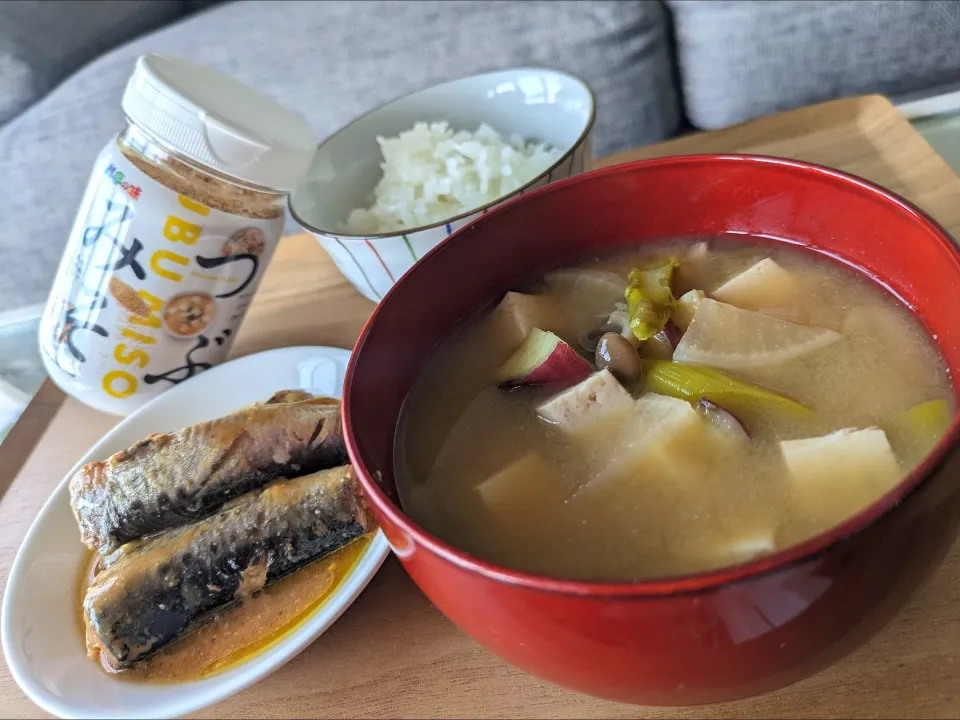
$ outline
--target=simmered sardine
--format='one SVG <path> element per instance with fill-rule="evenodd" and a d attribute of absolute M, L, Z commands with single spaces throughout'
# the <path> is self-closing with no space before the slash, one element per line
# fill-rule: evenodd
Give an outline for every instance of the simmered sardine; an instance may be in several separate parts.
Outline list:
<path fill-rule="evenodd" d="M 275 393 L 267 400 L 259 404 L 279 404 L 299 402 L 315 397 L 309 392 L 297 389 L 282 390 Z M 317 400 L 324 401 L 335 404 L 340 402 L 331 398 L 317 398 Z"/>
<path fill-rule="evenodd" d="M 139 443 L 100 462 L 91 462 L 80 469 L 70 482 L 71 504 L 80 528 L 82 541 L 89 547 L 106 554 L 131 541 L 204 518 L 227 501 L 280 477 L 290 477 L 344 464 L 347 458 L 342 432 L 339 403 L 326 397 L 294 402 L 278 402 L 255 406 L 222 418 L 189 427 L 174 433 L 151 435 Z"/>
<path fill-rule="evenodd" d="M 84 598 L 88 650 L 104 653 L 103 659 L 117 669 L 127 667 L 180 638 L 216 611 L 227 608 L 308 563 L 331 552 L 375 528 L 350 466 L 342 466 L 294 479 L 278 481 L 230 502 L 215 514 L 200 521 L 133 544 L 95 577 Z"/>

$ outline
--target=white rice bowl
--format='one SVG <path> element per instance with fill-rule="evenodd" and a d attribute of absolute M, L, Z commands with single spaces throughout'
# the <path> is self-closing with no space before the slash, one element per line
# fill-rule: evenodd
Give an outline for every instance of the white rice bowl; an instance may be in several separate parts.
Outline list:
<path fill-rule="evenodd" d="M 342 228 L 343 232 L 358 235 L 392 233 L 439 223 L 491 203 L 525 185 L 543 172 L 559 158 L 560 152 L 541 143 L 527 143 L 516 135 L 506 140 L 490 126 L 482 123 L 475 132 L 452 130 L 446 122 L 420 123 L 392 138 L 377 137 L 384 160 L 381 164 L 383 175 L 375 189 L 372 206 L 352 210 Z"/>

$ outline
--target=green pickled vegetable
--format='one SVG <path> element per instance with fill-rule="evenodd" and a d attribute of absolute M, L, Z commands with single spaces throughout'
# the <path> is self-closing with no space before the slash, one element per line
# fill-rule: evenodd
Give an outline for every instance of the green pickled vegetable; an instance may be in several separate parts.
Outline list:
<path fill-rule="evenodd" d="M 896 429 L 904 436 L 919 445 L 923 445 L 923 453 L 928 451 L 940 440 L 950 423 L 952 416 L 949 404 L 944 398 L 919 404 L 902 413 L 896 420 Z"/>
<path fill-rule="evenodd" d="M 670 318 L 675 302 L 671 287 L 673 272 L 678 264 L 675 259 L 669 258 L 663 265 L 647 269 L 634 268 L 628 275 L 628 285 L 624 292 L 628 305 L 629 327 L 639 341 L 647 340 L 663 330 Z"/>
<path fill-rule="evenodd" d="M 644 387 L 649 391 L 685 400 L 695 405 L 700 399 L 705 399 L 724 409 L 734 413 L 752 413 L 775 412 L 799 418 L 812 417 L 812 411 L 795 400 L 762 387 L 737 378 L 718 369 L 706 366 L 669 361 L 645 360 L 643 364 Z"/>

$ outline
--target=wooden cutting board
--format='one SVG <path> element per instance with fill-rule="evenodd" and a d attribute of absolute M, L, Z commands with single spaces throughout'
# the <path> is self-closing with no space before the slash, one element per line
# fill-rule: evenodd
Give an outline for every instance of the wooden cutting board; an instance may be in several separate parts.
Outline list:
<path fill-rule="evenodd" d="M 281 670 L 238 695 L 197 715 L 201 717 L 656 717 L 960 717 L 960 552 L 956 547 L 937 575 L 890 625 L 858 652 L 810 679 L 765 696 L 721 705 L 681 709 L 638 707 L 599 700 L 548 685 L 505 664 L 465 636 L 430 604 L 391 557 L 358 600 L 327 633 Z M 835 101 L 753 121 L 729 129 L 690 136 L 605 159 L 600 165 L 673 154 L 744 152 L 784 156 L 829 165 L 877 182 L 926 209 L 956 236 L 960 236 L 960 179 L 886 99 L 873 96 Z M 283 240 L 234 347 L 234 357 L 278 346 L 309 344 L 351 347 L 374 305 L 347 284 L 312 237 L 301 235 Z M 68 399 L 48 382 L 0 449 L 0 587 L 4 586 L 14 555 L 39 508 L 75 461 L 116 421 Z M 23 696 L 4 664 L 0 664 L 0 717 L 43 717 L 42 713 Z"/>

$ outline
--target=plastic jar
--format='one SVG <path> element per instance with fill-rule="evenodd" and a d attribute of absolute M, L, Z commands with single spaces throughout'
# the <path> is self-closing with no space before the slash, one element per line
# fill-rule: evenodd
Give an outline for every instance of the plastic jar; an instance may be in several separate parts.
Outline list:
<path fill-rule="evenodd" d="M 126 128 L 106 145 L 96 161 L 39 327 L 40 351 L 48 374 L 61 389 L 93 408 L 116 414 L 126 414 L 161 392 L 224 360 L 283 231 L 286 196 L 306 174 L 318 146 L 309 124 L 272 101 L 229 77 L 177 58 L 149 54 L 140 58 L 123 94 L 122 106 L 128 122 Z"/>

